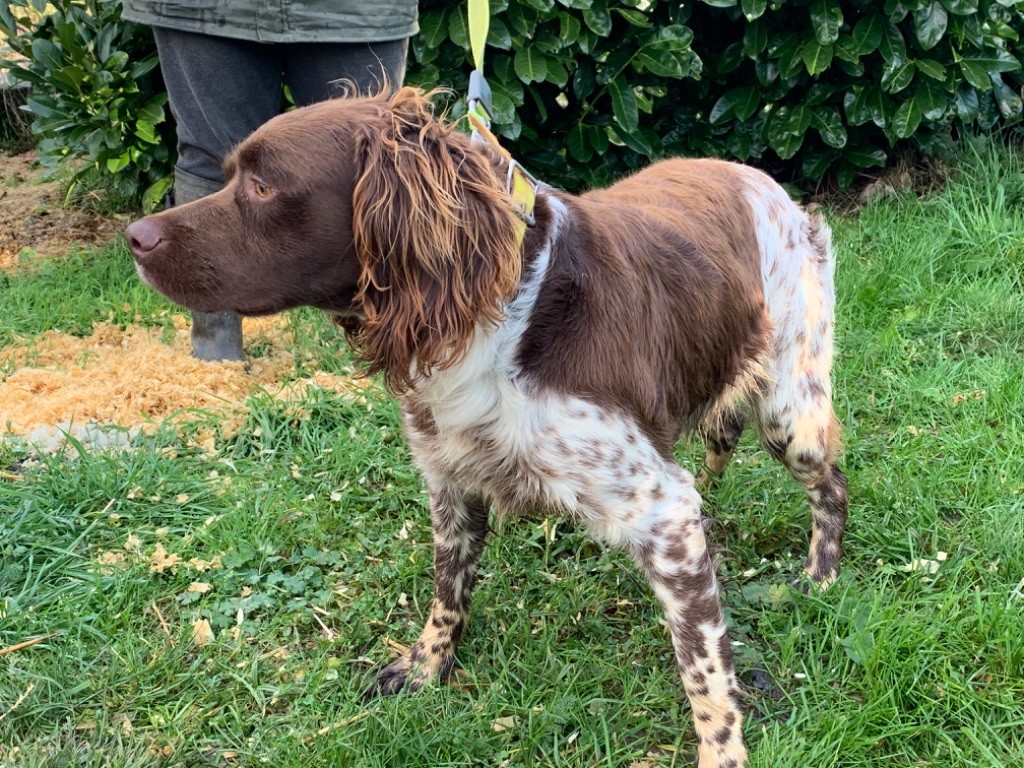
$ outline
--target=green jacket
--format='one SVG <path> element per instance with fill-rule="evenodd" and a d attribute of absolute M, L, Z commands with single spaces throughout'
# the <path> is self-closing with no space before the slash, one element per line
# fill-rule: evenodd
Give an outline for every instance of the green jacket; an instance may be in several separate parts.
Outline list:
<path fill-rule="evenodd" d="M 409 37 L 418 31 L 416 0 L 374 0 L 370 2 L 354 0 L 258 0 L 250 3 L 239 0 L 123 0 L 123 17 L 131 21 L 173 29 L 268 43 L 311 42 L 381 42 Z"/>

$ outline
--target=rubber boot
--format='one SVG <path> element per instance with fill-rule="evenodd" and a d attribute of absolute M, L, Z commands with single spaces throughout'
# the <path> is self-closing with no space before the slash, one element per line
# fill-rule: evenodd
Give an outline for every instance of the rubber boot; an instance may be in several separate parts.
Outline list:
<path fill-rule="evenodd" d="M 193 357 L 205 361 L 244 361 L 246 357 L 243 347 L 242 317 L 230 311 L 212 313 L 192 312 L 191 344 Z M 221 184 L 175 169 L 174 204 L 186 204 L 220 190 Z"/>
<path fill-rule="evenodd" d="M 192 312 L 191 340 L 193 357 L 205 361 L 245 361 L 245 355 L 242 342 L 242 317 L 232 312 L 227 311 L 215 313 Z"/>

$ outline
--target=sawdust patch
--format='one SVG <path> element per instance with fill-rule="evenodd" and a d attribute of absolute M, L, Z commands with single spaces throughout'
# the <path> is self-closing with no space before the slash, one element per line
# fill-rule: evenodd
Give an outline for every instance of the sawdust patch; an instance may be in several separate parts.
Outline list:
<path fill-rule="evenodd" d="M 97 323 L 91 336 L 82 338 L 51 330 L 28 343 L 0 348 L 0 369 L 12 372 L 0 381 L 0 433 L 26 434 L 37 428 L 58 424 L 98 423 L 150 429 L 165 421 L 179 422 L 215 414 L 225 435 L 235 433 L 247 415 L 246 399 L 260 390 L 284 400 L 302 400 L 311 386 L 356 395 L 371 384 L 361 379 L 322 372 L 298 381 L 282 383 L 295 370 L 292 335 L 280 317 L 244 320 L 244 334 L 250 346 L 260 348 L 261 356 L 246 363 L 203 363 L 191 357 L 187 319 L 175 315 L 173 331 L 133 325 L 123 328 L 110 323 Z"/>
<path fill-rule="evenodd" d="M 104 243 L 123 231 L 131 219 L 130 215 L 105 216 L 79 208 L 64 208 L 60 182 L 43 180 L 43 171 L 34 165 L 35 152 L 12 156 L 0 156 L 0 179 L 3 185 L 0 191 L 0 269 L 10 270 L 39 258 L 64 256 L 78 246 Z"/>

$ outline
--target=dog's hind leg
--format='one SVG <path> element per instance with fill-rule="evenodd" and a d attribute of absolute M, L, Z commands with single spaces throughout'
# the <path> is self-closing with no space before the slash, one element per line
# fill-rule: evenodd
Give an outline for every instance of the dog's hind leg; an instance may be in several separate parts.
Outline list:
<path fill-rule="evenodd" d="M 703 466 L 696 476 L 696 487 L 702 491 L 712 488 L 724 472 L 740 439 L 746 424 L 746 417 L 742 410 L 733 406 L 721 411 L 713 412 L 702 421 L 698 427 L 698 432 L 705 445 L 706 454 Z"/>
<path fill-rule="evenodd" d="M 838 573 L 847 513 L 847 481 L 837 464 L 841 451 L 841 427 L 833 411 L 831 376 L 835 303 L 833 276 L 835 264 L 829 227 L 818 213 L 801 209 L 776 185 L 767 185 L 748 198 L 757 217 L 766 303 L 773 329 L 765 366 L 768 377 L 753 395 L 754 412 L 763 444 L 807 491 L 813 522 L 810 547 L 805 566 L 810 578 L 826 587 Z"/>
<path fill-rule="evenodd" d="M 444 680 L 450 672 L 468 614 L 471 593 L 488 526 L 488 507 L 482 499 L 468 496 L 456 488 L 431 489 L 431 514 L 434 544 L 435 590 L 430 615 L 419 638 L 409 651 L 382 669 L 368 695 L 396 693 L 403 689 L 414 690 L 435 679 Z"/>
<path fill-rule="evenodd" d="M 813 580 L 823 586 L 828 586 L 838 573 L 848 506 L 847 480 L 837 463 L 840 451 L 840 425 L 833 413 L 830 400 L 822 395 L 811 403 L 804 403 L 802 410 L 795 410 L 792 403 L 787 407 L 783 402 L 784 397 L 776 397 L 774 407 L 759 411 L 759 429 L 763 443 L 771 455 L 783 464 L 806 491 L 812 515 L 812 531 L 805 569 Z"/>

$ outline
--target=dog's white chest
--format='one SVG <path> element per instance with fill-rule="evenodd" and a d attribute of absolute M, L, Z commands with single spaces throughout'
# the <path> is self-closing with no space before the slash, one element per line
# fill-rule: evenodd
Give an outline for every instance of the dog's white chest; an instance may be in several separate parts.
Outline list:
<path fill-rule="evenodd" d="M 406 432 L 417 464 L 432 487 L 454 485 L 487 498 L 502 512 L 524 511 L 578 515 L 592 522 L 607 518 L 610 509 L 626 510 L 657 491 L 666 463 L 636 423 L 623 414 L 604 409 L 596 403 L 552 393 L 531 393 L 513 380 L 493 372 L 468 386 L 449 390 L 445 399 L 406 404 Z M 690 475 L 676 468 L 686 484 L 693 483 Z"/>

